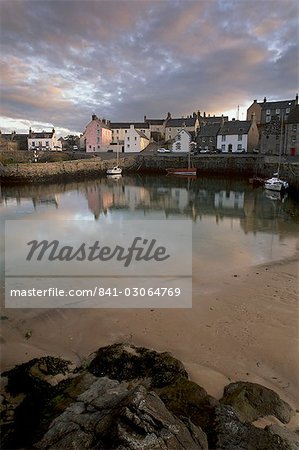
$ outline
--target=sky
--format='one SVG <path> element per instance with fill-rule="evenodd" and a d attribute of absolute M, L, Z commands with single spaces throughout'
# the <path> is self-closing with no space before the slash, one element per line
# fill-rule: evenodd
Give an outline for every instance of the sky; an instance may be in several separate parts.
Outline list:
<path fill-rule="evenodd" d="M 198 110 L 213 115 L 225 114 L 236 118 L 239 104 L 239 120 L 246 120 L 246 108 L 256 99 L 261 102 L 266 95 L 268 100 L 294 99 L 299 89 L 299 47 L 299 2 L 295 0 L 124 0 L 117 1 L 61 0 L 0 0 L 0 83 L 1 95 L 0 128 L 2 132 L 27 132 L 30 126 L 36 131 L 54 126 L 60 135 L 82 133 L 92 114 L 117 122 L 143 121 L 144 114 L 149 118 L 165 118 L 169 111 L 173 117 L 187 116 Z"/>

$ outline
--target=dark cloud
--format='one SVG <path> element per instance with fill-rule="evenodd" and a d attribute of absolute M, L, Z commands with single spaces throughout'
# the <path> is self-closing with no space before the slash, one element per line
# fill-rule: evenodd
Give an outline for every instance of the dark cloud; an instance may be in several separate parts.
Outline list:
<path fill-rule="evenodd" d="M 178 116 L 189 114 L 198 109 L 213 113 L 221 113 L 249 103 L 255 98 L 294 98 L 298 85 L 298 4 L 296 0 L 230 1 L 211 0 L 207 1 L 177 0 L 149 1 L 145 0 L 93 1 L 1 0 L 1 103 L 4 128 L 6 117 L 14 121 L 17 129 L 19 120 L 45 123 L 52 123 L 57 127 L 82 131 L 93 112 L 114 120 L 141 120 L 144 114 L 150 117 L 163 117 L 169 111 Z"/>

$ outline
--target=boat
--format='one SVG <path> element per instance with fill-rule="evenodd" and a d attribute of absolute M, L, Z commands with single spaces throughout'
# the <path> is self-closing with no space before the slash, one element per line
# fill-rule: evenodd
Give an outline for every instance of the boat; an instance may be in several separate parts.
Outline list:
<path fill-rule="evenodd" d="M 281 163 L 282 144 L 283 124 L 283 117 L 282 115 L 281 124 L 280 147 L 279 153 L 278 168 L 276 173 L 274 173 L 272 178 L 265 180 L 264 185 L 265 189 L 280 192 L 287 190 L 289 186 L 288 182 L 283 180 L 279 178 L 280 167 Z"/>
<path fill-rule="evenodd" d="M 274 191 L 278 191 L 280 192 L 285 190 L 289 188 L 288 182 L 283 180 L 278 177 L 278 174 L 273 174 L 275 175 L 271 178 L 265 181 L 264 185 L 265 189 Z"/>
<path fill-rule="evenodd" d="M 107 169 L 106 174 L 109 175 L 121 175 L 122 173 L 122 169 L 123 168 L 119 167 L 119 160 L 118 153 L 119 143 L 117 146 L 117 157 L 116 166 L 110 169 Z"/>
<path fill-rule="evenodd" d="M 107 169 L 107 170 L 106 174 L 109 175 L 115 176 L 116 175 L 121 175 L 122 173 L 122 168 L 121 168 L 117 165 L 110 169 Z"/>
<path fill-rule="evenodd" d="M 191 167 L 191 154 L 189 149 L 188 156 L 188 168 L 166 168 L 167 174 L 173 175 L 186 176 L 192 176 L 196 177 L 197 173 L 197 168 L 195 167 Z"/>

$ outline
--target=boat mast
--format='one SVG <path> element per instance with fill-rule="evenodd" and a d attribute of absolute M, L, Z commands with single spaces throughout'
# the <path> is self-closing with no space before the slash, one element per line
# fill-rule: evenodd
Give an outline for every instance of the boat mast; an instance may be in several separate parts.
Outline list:
<path fill-rule="evenodd" d="M 281 161 L 282 148 L 283 138 L 283 112 L 281 118 L 281 122 L 280 139 L 279 156 L 278 164 L 277 177 L 279 178 L 280 169 Z"/>

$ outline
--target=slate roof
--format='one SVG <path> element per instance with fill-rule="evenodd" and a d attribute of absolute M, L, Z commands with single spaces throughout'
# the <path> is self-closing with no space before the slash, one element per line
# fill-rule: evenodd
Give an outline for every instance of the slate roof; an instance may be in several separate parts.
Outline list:
<path fill-rule="evenodd" d="M 149 139 L 142 131 L 136 130 L 135 130 L 141 137 L 146 139 L 149 140 Z"/>
<path fill-rule="evenodd" d="M 147 122 L 152 125 L 163 125 L 165 120 L 166 119 L 146 119 L 146 123 Z"/>
<path fill-rule="evenodd" d="M 292 109 L 288 117 L 287 122 L 288 123 L 299 123 L 299 105 L 296 105 L 293 110 Z"/>
<path fill-rule="evenodd" d="M 53 131 L 48 132 L 42 131 L 44 132 L 32 132 L 30 136 L 28 136 L 29 138 L 34 139 L 51 139 L 53 136 Z"/>
<path fill-rule="evenodd" d="M 123 123 L 110 123 L 110 128 L 113 129 L 129 129 L 130 127 L 130 125 L 134 125 L 135 130 L 136 128 L 149 129 L 149 123 L 135 123 L 129 122 L 125 123 L 125 122 Z"/>
<path fill-rule="evenodd" d="M 218 123 L 213 123 L 211 124 L 207 124 L 201 127 L 201 128 L 197 135 L 199 137 L 215 137 L 218 133 L 220 128 L 220 124 Z"/>
<path fill-rule="evenodd" d="M 263 109 L 280 109 L 293 108 L 295 105 L 295 100 L 282 100 L 284 101 L 279 101 L 267 102 L 269 101 L 263 102 L 259 102 L 259 104 L 262 108 Z"/>
<path fill-rule="evenodd" d="M 247 134 L 249 131 L 251 125 L 251 121 L 239 121 L 235 120 L 233 121 L 229 121 L 224 124 L 220 129 L 218 134 L 221 135 L 230 135 Z"/>
<path fill-rule="evenodd" d="M 206 122 L 207 124 L 212 123 L 221 123 L 222 120 L 224 120 L 224 122 L 228 122 L 228 116 L 201 116 L 200 118 L 200 122 Z"/>
<path fill-rule="evenodd" d="M 194 127 L 197 119 L 197 117 L 195 117 L 190 118 L 174 118 L 168 119 L 166 123 L 166 127 L 183 127 L 185 123 L 186 128 L 187 127 Z"/>

